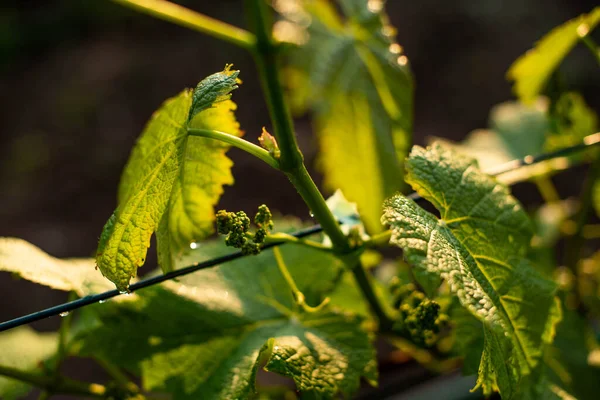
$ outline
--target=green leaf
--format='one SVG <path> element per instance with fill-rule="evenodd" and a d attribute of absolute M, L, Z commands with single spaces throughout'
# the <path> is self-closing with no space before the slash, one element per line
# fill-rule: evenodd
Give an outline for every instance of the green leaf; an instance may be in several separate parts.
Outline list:
<path fill-rule="evenodd" d="M 26 371 L 36 372 L 37 371 L 41 372 L 40 364 L 54 355 L 56 351 L 58 343 L 58 334 L 54 333 L 39 333 L 28 327 L 24 326 L 0 334 L 0 365 Z M 12 379 L 0 377 L 0 397 L 4 400 L 13 400 L 21 398 L 33 388 L 28 384 Z"/>
<path fill-rule="evenodd" d="M 546 347 L 543 363 L 538 366 L 535 371 L 520 384 L 518 395 L 520 399 L 559 399 L 572 400 L 577 398 L 581 400 L 597 398 L 600 382 L 597 378 L 600 371 L 588 363 L 588 356 L 590 352 L 589 343 L 592 332 L 584 319 L 580 317 L 575 310 L 566 309 L 562 320 L 557 327 L 556 337 L 552 345 Z"/>
<path fill-rule="evenodd" d="M 214 217 L 213 208 L 222 192 L 222 186 L 233 182 L 230 172 L 232 163 L 224 155 L 229 146 L 208 139 L 188 137 L 187 126 L 224 130 L 234 134 L 241 134 L 233 113 L 235 106 L 229 99 L 229 92 L 236 87 L 238 71 L 231 71 L 227 66 L 224 71 L 212 75 L 201 82 L 193 92 L 185 90 L 177 96 L 165 102 L 153 116 L 142 133 L 124 170 L 119 189 L 119 205 L 103 229 L 97 253 L 97 264 L 104 276 L 113 281 L 119 290 L 126 290 L 132 276 L 136 275 L 138 267 L 144 263 L 152 234 L 158 230 L 159 262 L 164 271 L 172 269 L 175 257 L 194 240 L 202 239 L 212 233 Z"/>
<path fill-rule="evenodd" d="M 547 139 L 546 148 L 549 150 L 555 150 L 575 145 L 580 144 L 586 136 L 597 132 L 598 124 L 598 119 L 595 111 L 588 106 L 583 98 L 580 94 L 573 92 L 568 92 L 562 94 L 553 106 L 550 114 L 551 128 Z"/>
<path fill-rule="evenodd" d="M 304 43 L 290 51 L 288 72 L 292 101 L 298 113 L 309 109 L 314 113 L 316 130 L 322 155 L 317 163 L 324 174 L 324 184 L 330 190 L 341 189 L 349 200 L 356 203 L 370 233 L 381 231 L 380 208 L 384 199 L 402 187 L 402 161 L 408 150 L 412 128 L 413 83 L 406 56 L 401 54 L 402 50 L 393 38 L 394 32 L 382 10 L 371 7 L 363 0 L 340 0 L 340 4 L 344 17 L 339 16 L 331 2 L 321 1 L 302 2 L 299 7 L 282 7 L 278 9 L 285 20 L 279 22 L 283 32 L 296 32 L 295 38 Z"/>
<path fill-rule="evenodd" d="M 464 308 L 453 304 L 450 314 L 451 321 L 454 327 L 453 334 L 453 350 L 463 357 L 463 362 L 462 371 L 464 375 L 475 375 L 478 371 L 484 344 L 484 332 L 482 323 Z"/>
<path fill-rule="evenodd" d="M 584 14 L 565 23 L 555 28 L 543 37 L 533 48 L 516 60 L 507 72 L 508 79 L 516 82 L 513 89 L 520 100 L 526 103 L 532 103 L 544 89 L 546 81 L 579 40 L 593 30 L 600 20 L 600 7 L 597 7 L 588 14 Z"/>
<path fill-rule="evenodd" d="M 62 291 L 74 291 L 81 297 L 91 294 L 109 290 L 111 286 L 95 268 L 95 263 L 93 259 L 59 259 L 51 256 L 32 244 L 21 239 L 0 237 L 0 270 L 13 273 L 24 279 Z"/>
<path fill-rule="evenodd" d="M 260 367 L 293 378 L 301 391 L 316 391 L 324 398 L 333 398 L 336 393 L 350 394 L 358 388 L 360 376 L 364 376 L 372 381 L 376 379 L 374 351 L 370 344 L 368 335 L 360 330 L 360 320 L 350 315 L 327 310 L 316 313 L 303 313 L 296 304 L 290 290 L 278 269 L 271 249 L 257 256 L 231 262 L 224 266 L 205 270 L 159 287 L 148 288 L 120 302 L 110 302 L 90 307 L 99 320 L 95 327 L 80 335 L 81 353 L 101 357 L 141 375 L 145 390 L 168 391 L 177 399 L 209 399 L 248 398 L 255 390 L 255 373 Z M 309 302 L 316 302 L 332 290 L 343 265 L 338 259 L 324 252 L 290 244 L 280 247 L 291 274 Z M 200 242 L 197 249 L 182 258 L 181 265 L 204 260 L 230 251 L 220 242 Z"/>
<path fill-rule="evenodd" d="M 419 207 L 416 203 L 399 194 L 386 201 L 382 221 L 392 228 L 391 243 L 403 249 L 405 258 L 414 267 L 443 278 L 463 306 L 484 323 L 485 335 L 484 351 L 481 360 L 478 385 L 487 393 L 498 387 L 502 395 L 510 399 L 517 380 L 530 373 L 542 357 L 544 344 L 552 342 L 555 325 L 560 319 L 560 308 L 554 296 L 555 285 L 541 277 L 532 267 L 526 258 L 532 234 L 531 224 L 525 212 L 505 186 L 480 172 L 474 160 L 457 154 L 437 143 L 426 149 L 415 146 L 407 163 L 407 181 L 419 194 L 432 203 L 441 214 L 440 219 Z M 502 359 L 502 368 L 497 367 Z"/>
<path fill-rule="evenodd" d="M 181 256 L 182 252 L 189 248 L 190 243 L 204 239 L 214 232 L 215 207 L 223 192 L 223 185 L 232 185 L 234 181 L 231 171 L 233 163 L 225 154 L 230 146 L 222 142 L 206 138 L 188 136 L 186 140 L 183 157 L 185 161 L 172 189 L 167 212 L 165 212 L 157 233 L 159 263 L 164 272 L 173 269 L 176 258 Z M 218 130 L 238 136 L 242 134 L 234 114 L 236 106 L 231 100 L 218 102 L 213 107 L 199 113 L 190 123 L 190 127 L 211 130 Z"/>

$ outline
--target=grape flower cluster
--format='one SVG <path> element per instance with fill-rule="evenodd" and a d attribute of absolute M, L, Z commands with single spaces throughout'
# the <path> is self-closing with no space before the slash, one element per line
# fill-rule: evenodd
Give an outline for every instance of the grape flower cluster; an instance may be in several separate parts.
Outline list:
<path fill-rule="evenodd" d="M 225 245 L 240 249 L 244 255 L 255 255 L 260 253 L 261 246 L 265 241 L 267 235 L 273 227 L 272 214 L 268 207 L 264 204 L 259 206 L 254 218 L 254 223 L 258 229 L 253 233 L 250 232 L 251 221 L 245 212 L 241 211 L 235 212 L 228 212 L 225 210 L 221 210 L 216 214 L 217 228 L 217 232 L 226 235 Z"/>
<path fill-rule="evenodd" d="M 394 306 L 399 310 L 399 316 L 395 322 L 393 329 L 397 332 L 409 336 L 414 343 L 421 346 L 430 347 L 434 345 L 437 341 L 440 333 L 448 324 L 449 319 L 447 315 L 440 312 L 440 305 L 435 301 L 427 298 L 424 293 L 418 290 L 413 283 L 392 287 L 395 300 Z"/>

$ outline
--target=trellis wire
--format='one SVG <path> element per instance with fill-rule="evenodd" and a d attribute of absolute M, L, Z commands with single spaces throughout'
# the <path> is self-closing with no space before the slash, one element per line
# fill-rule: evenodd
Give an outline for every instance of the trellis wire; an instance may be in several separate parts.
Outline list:
<path fill-rule="evenodd" d="M 86 296 L 76 300 L 55 306 L 7 321 L 0 324 L 0 332 L 50 317 L 68 313 L 88 305 L 104 301 L 123 294 L 115 289 L 98 294 Z M 527 156 L 522 159 L 514 160 L 501 165 L 486 173 L 495 176 L 516 170 L 520 168 L 553 159 L 570 155 L 592 146 L 600 144 L 600 132 L 585 137 L 582 142 L 576 145 L 555 151 L 535 156 Z M 210 268 L 218 265 L 244 257 L 240 250 L 232 253 L 199 263 L 164 274 L 139 281 L 130 285 L 129 291 L 132 292 L 204 269 Z M 320 224 L 297 231 L 291 235 L 297 238 L 302 238 L 322 231 Z M 266 249 L 285 244 L 287 242 L 271 242 L 262 247 Z M 414 191 L 406 197 L 416 201 L 423 199 Z"/>

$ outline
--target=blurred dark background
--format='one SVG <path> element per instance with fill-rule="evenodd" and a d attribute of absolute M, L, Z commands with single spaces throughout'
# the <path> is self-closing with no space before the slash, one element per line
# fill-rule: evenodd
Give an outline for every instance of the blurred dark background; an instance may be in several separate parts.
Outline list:
<path fill-rule="evenodd" d="M 132 146 L 151 113 L 167 98 L 232 62 L 242 73 L 243 86 L 233 94 L 239 106 L 238 117 L 249 140 L 255 141 L 263 125 L 271 127 L 250 55 L 232 45 L 132 11 L 104 0 L 1 0 L 0 15 L 0 236 L 22 237 L 57 257 L 91 256 L 103 225 L 115 206 L 117 182 Z M 416 78 L 416 105 L 415 142 L 422 144 L 432 135 L 459 140 L 473 129 L 486 127 L 489 107 L 513 97 L 504 76 L 510 64 L 551 28 L 598 5 L 592 0 L 431 0 L 411 1 L 388 0 L 387 7 L 392 23 L 398 28 L 398 40 L 409 58 Z M 251 210 L 263 202 L 283 213 L 309 218 L 307 209 L 284 177 L 264 167 L 262 163 L 234 149 L 229 153 L 235 162 L 236 187 L 227 188 L 222 204 L 225 208 Z M 0 320 L 12 318 L 61 302 L 66 296 L 1 274 L 0 279 Z M 563 68 L 565 79 L 571 87 L 582 91 L 595 110 L 600 103 L 598 66 L 582 46 L 578 46 Z M 179 1 L 191 8 L 242 27 L 246 26 L 241 0 Z M 310 165 L 317 149 L 307 118 L 297 122 L 299 141 Z M 41 330 L 55 328 L 60 321 L 48 320 L 34 325 Z M 563 178 L 563 185 L 569 190 L 569 182 Z"/>

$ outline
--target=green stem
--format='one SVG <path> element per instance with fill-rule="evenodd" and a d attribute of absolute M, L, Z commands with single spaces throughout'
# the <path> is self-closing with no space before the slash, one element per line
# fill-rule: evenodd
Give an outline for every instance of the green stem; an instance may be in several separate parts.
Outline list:
<path fill-rule="evenodd" d="M 553 203 L 560 202 L 561 200 L 560 196 L 553 183 L 550 178 L 544 176 L 542 177 L 534 178 L 534 182 L 538 189 L 542 197 L 546 203 Z"/>
<path fill-rule="evenodd" d="M 59 338 L 57 351 L 56 360 L 54 367 L 54 374 L 57 378 L 59 374 L 59 369 L 62 363 L 66 356 L 66 346 L 73 313 L 71 312 L 62 318 L 61 324 L 59 330 Z M 69 292 L 68 299 L 69 302 L 74 300 L 77 298 L 77 294 L 74 292 Z"/>
<path fill-rule="evenodd" d="M 382 333 L 390 332 L 393 327 L 393 321 L 390 319 L 376 295 L 373 289 L 373 286 L 370 281 L 370 278 L 366 272 L 364 267 L 359 260 L 352 270 L 351 270 L 358 285 L 365 298 L 370 306 L 371 309 L 379 321 L 379 331 Z"/>
<path fill-rule="evenodd" d="M 139 393 L 139 387 L 128 378 L 126 374 L 122 372 L 119 368 L 111 363 L 100 358 L 97 358 L 96 361 L 113 379 L 113 380 L 125 390 L 131 393 Z"/>
<path fill-rule="evenodd" d="M 593 208 L 593 198 L 594 186 L 600 177 L 600 157 L 596 157 L 590 168 L 580 196 L 580 208 L 575 218 L 576 226 L 573 236 L 566 241 L 565 248 L 565 265 L 571 270 L 575 277 L 578 277 L 577 268 L 585 242 L 584 229 L 587 220 L 588 220 Z"/>
<path fill-rule="evenodd" d="M 338 253 L 344 254 L 351 251 L 347 238 L 342 231 L 338 222 L 327 205 L 322 195 L 303 164 L 301 164 L 298 168 L 286 173 L 289 179 L 310 209 L 314 217 L 318 220 L 326 234 L 330 237 L 334 248 Z"/>
<path fill-rule="evenodd" d="M 252 51 L 255 47 L 256 39 L 253 34 L 245 30 L 212 18 L 188 9 L 179 5 L 162 0 L 112 0 L 112 1 L 158 18 L 198 31 L 234 44 L 242 48 Z"/>
<path fill-rule="evenodd" d="M 391 230 L 387 230 L 377 234 L 373 235 L 369 240 L 363 244 L 367 247 L 383 247 L 388 245 L 391 238 Z"/>
<path fill-rule="evenodd" d="M 255 61 L 260 76 L 263 89 L 272 121 L 276 139 L 281 152 L 280 164 L 283 171 L 288 172 L 303 164 L 303 156 L 297 144 L 290 113 L 285 100 L 283 88 L 279 74 L 277 54 L 277 44 L 272 40 L 271 31 L 270 15 L 268 11 L 266 1 L 262 0 L 246 0 L 247 8 L 251 23 L 254 29 L 257 41 L 254 50 Z"/>
<path fill-rule="evenodd" d="M 227 143 L 247 152 L 248 153 L 260 159 L 275 169 L 280 169 L 279 161 L 273 157 L 271 155 L 268 151 L 250 142 L 236 136 L 223 132 L 211 130 L 192 128 L 188 128 L 188 133 L 192 136 L 202 137 L 214 139 Z"/>
<path fill-rule="evenodd" d="M 278 232 L 273 234 L 268 235 L 265 240 L 266 243 L 275 242 L 282 242 L 293 243 L 302 245 L 319 250 L 331 252 L 332 248 L 324 245 L 321 243 L 315 242 L 310 240 L 302 239 L 296 237 L 285 233 Z"/>
<path fill-rule="evenodd" d="M 52 393 L 68 394 L 96 398 L 104 398 L 107 391 L 103 385 L 93 383 L 89 383 L 63 378 L 57 381 L 52 377 L 37 375 L 10 367 L 4 366 L 0 366 L 0 375 L 6 377 L 18 380 L 46 390 Z"/>
<path fill-rule="evenodd" d="M 275 136 L 281 152 L 280 167 L 299 193 L 332 242 L 334 251 L 340 256 L 351 270 L 366 300 L 379 320 L 380 325 L 385 331 L 391 326 L 391 321 L 382 308 L 363 267 L 352 254 L 354 251 L 324 199 L 305 167 L 302 154 L 298 146 L 290 113 L 285 100 L 283 88 L 279 77 L 277 46 L 271 36 L 271 16 L 264 0 L 246 0 L 247 9 L 257 40 L 254 54 L 257 67 L 274 127 Z"/>
<path fill-rule="evenodd" d="M 600 48 L 593 40 L 589 35 L 584 35 L 586 36 L 581 37 L 581 40 L 591 52 L 594 57 L 595 57 L 596 61 L 600 64 Z"/>

